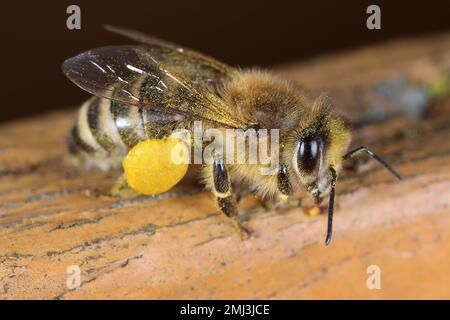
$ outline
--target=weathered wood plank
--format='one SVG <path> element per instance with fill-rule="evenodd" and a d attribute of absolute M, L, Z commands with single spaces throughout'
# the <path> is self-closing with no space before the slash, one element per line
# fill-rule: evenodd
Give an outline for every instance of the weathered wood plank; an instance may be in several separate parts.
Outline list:
<path fill-rule="evenodd" d="M 253 196 L 247 196 L 241 204 L 241 211 L 247 212 L 254 237 L 242 242 L 235 230 L 217 210 L 211 197 L 188 180 L 173 191 L 156 198 L 119 199 L 107 196 L 107 191 L 119 173 L 94 173 L 78 172 L 69 166 L 63 142 L 72 117 L 68 112 L 57 112 L 0 126 L 0 297 L 7 299 L 20 298 L 157 298 L 450 298 L 450 277 L 446 274 L 450 263 L 450 99 L 441 99 L 430 106 L 424 119 L 414 120 L 404 116 L 388 117 L 397 113 L 395 103 L 384 105 L 383 121 L 361 127 L 355 131 L 356 140 L 366 143 L 381 154 L 403 174 L 406 179 L 400 183 L 373 161 L 361 161 L 356 170 L 344 170 L 338 185 L 334 240 L 330 247 L 323 246 L 326 216 L 308 217 L 300 207 L 278 213 L 264 211 Z M 450 60 L 450 34 L 437 37 L 389 43 L 279 69 L 280 73 L 305 85 L 313 92 L 328 90 L 334 102 L 354 120 L 360 121 L 360 112 L 370 112 L 374 99 L 381 105 L 373 88 L 378 83 L 388 83 L 400 75 L 413 83 L 425 85 L 442 76 L 442 69 Z M 374 263 L 382 270 L 382 290 L 368 290 L 366 268 Z M 81 288 L 72 291 L 66 287 L 67 269 L 71 264 L 81 268 Z"/>

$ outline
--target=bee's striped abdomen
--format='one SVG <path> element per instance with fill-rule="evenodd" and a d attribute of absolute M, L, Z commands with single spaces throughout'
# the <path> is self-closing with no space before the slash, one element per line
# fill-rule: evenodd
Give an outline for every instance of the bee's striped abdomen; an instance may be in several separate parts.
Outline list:
<path fill-rule="evenodd" d="M 90 167 L 96 167 L 106 170 L 120 165 L 121 158 L 126 154 L 127 148 L 122 141 L 110 111 L 111 100 L 96 97 L 92 97 L 81 106 L 76 115 L 74 123 L 70 133 L 69 150 L 72 154 L 76 155 Z"/>
<path fill-rule="evenodd" d="M 140 141 L 147 139 L 143 126 L 143 121 L 141 113 L 140 108 L 136 107 L 132 107 L 115 102 L 111 101 L 110 111 L 113 117 L 115 125 L 117 129 L 120 136 L 121 140 L 127 147 L 127 148 L 131 148 L 135 145 Z"/>
<path fill-rule="evenodd" d="M 159 139 L 170 135 L 175 129 L 182 127 L 186 127 L 186 124 L 184 116 L 177 114 L 172 114 L 164 113 L 154 110 L 143 108 L 139 110 L 142 116 L 143 124 L 143 128 L 148 138 L 154 138 Z"/>
<path fill-rule="evenodd" d="M 108 154 L 120 152 L 125 147 L 120 142 L 120 140 L 110 114 L 110 101 L 102 98 L 94 97 L 88 106 L 87 113 L 87 120 L 90 131 L 99 146 Z"/>
<path fill-rule="evenodd" d="M 71 130 L 71 139 L 76 148 L 78 152 L 83 151 L 89 154 L 92 154 L 101 149 L 90 129 L 88 121 L 88 113 L 89 107 L 92 103 L 96 103 L 97 98 L 91 98 L 82 105 L 78 111 L 75 118 L 74 124 Z"/>
<path fill-rule="evenodd" d="M 76 115 L 73 127 L 70 132 L 69 147 L 70 153 L 76 156 L 86 163 L 88 167 L 94 167 L 106 170 L 112 168 L 119 167 L 123 158 L 129 149 L 136 145 L 140 141 L 155 138 L 162 138 L 171 134 L 183 121 L 184 117 L 176 114 L 168 114 L 153 110 L 133 106 L 129 106 L 106 99 L 97 97 L 92 97 L 81 106 Z"/>
<path fill-rule="evenodd" d="M 70 134 L 69 146 L 69 150 L 71 154 L 76 154 L 80 152 L 80 150 L 81 150 L 88 153 L 93 153 L 96 149 L 90 145 L 83 140 L 80 135 L 78 125 L 74 124 L 71 129 Z"/>

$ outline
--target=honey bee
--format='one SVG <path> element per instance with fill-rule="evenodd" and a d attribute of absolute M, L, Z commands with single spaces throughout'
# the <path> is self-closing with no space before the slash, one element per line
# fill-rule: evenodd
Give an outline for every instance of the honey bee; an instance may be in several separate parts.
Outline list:
<path fill-rule="evenodd" d="M 331 240 L 334 202 L 336 183 L 343 161 L 362 151 L 379 162 L 399 179 L 401 175 L 368 148 L 361 146 L 349 151 L 351 132 L 348 123 L 329 104 L 323 97 L 312 99 L 302 92 L 293 84 L 264 71 L 237 69 L 195 51 L 134 31 L 108 26 L 107 29 L 135 40 L 141 44 L 103 47 L 87 51 L 65 61 L 62 67 L 66 76 L 81 88 L 94 95 L 79 110 L 70 134 L 69 151 L 91 165 L 106 169 L 119 166 L 128 151 L 142 141 L 150 139 L 163 139 L 179 128 L 192 130 L 193 121 L 200 120 L 209 126 L 221 129 L 279 129 L 279 161 L 274 173 L 261 175 L 259 164 L 227 164 L 222 154 L 215 154 L 212 163 L 202 165 L 202 173 L 206 188 L 212 191 L 222 212 L 233 219 L 238 216 L 237 201 L 232 189 L 234 183 L 244 182 L 259 194 L 285 200 L 298 190 L 306 190 L 319 203 L 323 197 L 329 196 L 328 215 L 328 227 L 325 243 L 329 244 Z"/>

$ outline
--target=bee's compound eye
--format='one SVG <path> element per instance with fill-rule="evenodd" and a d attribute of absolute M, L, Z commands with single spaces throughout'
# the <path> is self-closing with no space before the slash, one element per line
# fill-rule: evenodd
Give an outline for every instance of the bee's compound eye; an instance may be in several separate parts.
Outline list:
<path fill-rule="evenodd" d="M 312 138 L 305 138 L 300 141 L 300 143 L 297 155 L 297 162 L 300 170 L 308 173 L 312 173 L 316 168 L 318 163 L 319 155 L 319 140 Z"/>

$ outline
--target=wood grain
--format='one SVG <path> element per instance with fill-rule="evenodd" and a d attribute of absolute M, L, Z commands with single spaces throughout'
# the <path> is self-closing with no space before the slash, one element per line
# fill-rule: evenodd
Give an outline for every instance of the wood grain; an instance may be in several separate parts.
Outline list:
<path fill-rule="evenodd" d="M 353 120 L 360 121 L 362 113 L 369 114 L 375 100 L 384 110 L 380 120 L 355 129 L 355 140 L 368 145 L 381 154 L 406 178 L 400 183 L 374 162 L 360 157 L 357 168 L 344 170 L 338 182 L 334 240 L 330 246 L 324 246 L 326 216 L 308 217 L 302 208 L 288 208 L 279 213 L 264 210 L 252 195 L 246 196 L 239 206 L 255 233 L 252 239 L 243 242 L 231 224 L 215 207 L 212 196 L 187 180 L 170 192 L 157 197 L 143 197 L 120 199 L 108 196 L 107 191 L 117 176 L 117 172 L 106 173 L 77 171 L 68 164 L 64 141 L 72 116 L 69 112 L 56 112 L 0 125 L 0 297 L 4 299 L 99 299 L 156 299 L 221 298 L 225 299 L 384 298 L 450 298 L 450 208 L 450 99 L 444 97 L 428 103 L 425 117 L 418 120 L 397 112 L 395 103 L 385 103 L 374 94 L 374 85 L 391 81 L 400 75 L 415 84 L 427 84 L 448 68 L 450 49 L 450 33 L 427 38 L 402 40 L 282 67 L 276 70 L 282 75 L 300 82 L 314 93 L 326 90 L 335 104 Z M 79 266 L 81 273 L 81 288 L 69 291 L 66 284 L 68 266 Z M 369 290 L 366 284 L 370 264 L 381 268 L 381 290 Z"/>

